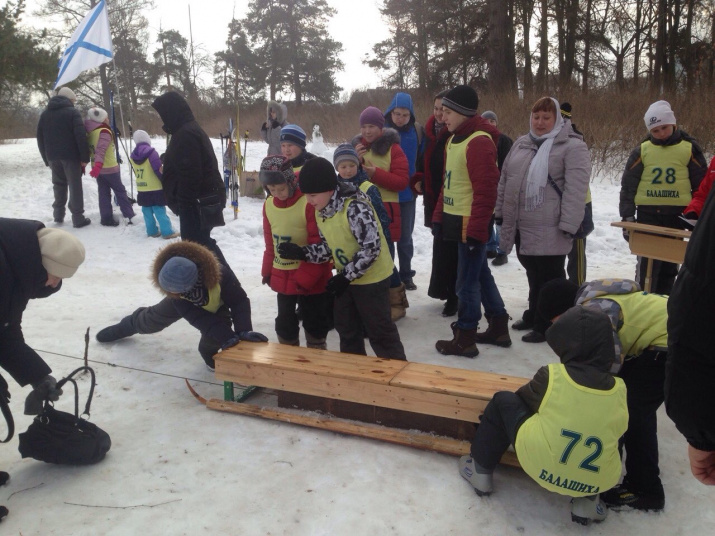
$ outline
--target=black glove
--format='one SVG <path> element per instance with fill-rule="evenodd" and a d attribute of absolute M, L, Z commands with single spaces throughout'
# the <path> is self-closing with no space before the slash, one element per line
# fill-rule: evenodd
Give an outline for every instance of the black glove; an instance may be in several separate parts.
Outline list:
<path fill-rule="evenodd" d="M 471 237 L 467 237 L 466 243 L 470 252 L 474 251 L 476 248 L 482 246 L 483 244 L 482 242 L 475 239 Z"/>
<path fill-rule="evenodd" d="M 258 332 L 252 331 L 242 331 L 238 333 L 238 339 L 251 342 L 268 342 L 268 338 L 264 335 Z"/>
<path fill-rule="evenodd" d="M 342 274 L 337 274 L 329 279 L 326 285 L 326 291 L 331 294 L 335 296 L 340 296 L 347 288 L 350 284 L 350 281 Z"/>
<path fill-rule="evenodd" d="M 432 224 L 431 228 L 433 237 L 438 238 L 438 239 L 442 237 L 442 224 L 440 223 L 432 223 Z"/>
<path fill-rule="evenodd" d="M 627 229 L 623 229 L 622 232 L 624 240 L 628 241 L 629 243 L 629 232 Z M 635 218 L 633 217 L 626 217 L 621 220 L 624 222 L 635 222 Z"/>
<path fill-rule="evenodd" d="M 56 387 L 57 383 L 56 379 L 52 375 L 47 375 L 37 382 L 32 383 L 33 389 L 28 395 L 25 401 L 25 406 L 24 413 L 27 415 L 38 415 L 43 409 L 44 400 L 57 401 L 62 394 L 62 390 Z"/>
<path fill-rule="evenodd" d="M 698 216 L 696 212 L 692 211 L 683 214 L 683 217 L 692 220 L 698 220 Z"/>
<path fill-rule="evenodd" d="M 572 239 L 574 238 L 574 234 L 562 230 L 562 232 L 567 238 Z"/>
<path fill-rule="evenodd" d="M 300 260 L 305 261 L 306 257 L 305 253 L 302 247 L 294 243 L 288 242 L 283 242 L 277 245 L 277 249 L 279 256 L 284 259 L 293 260 Z"/>
<path fill-rule="evenodd" d="M 228 340 L 221 346 L 221 350 L 225 350 L 232 347 L 236 345 L 240 342 L 240 339 L 238 335 L 236 335 Z"/>
<path fill-rule="evenodd" d="M 500 226 L 503 224 L 503 218 L 495 218 L 495 225 Z"/>
<path fill-rule="evenodd" d="M 271 276 L 269 275 L 262 277 L 262 284 L 265 285 L 270 285 Z"/>

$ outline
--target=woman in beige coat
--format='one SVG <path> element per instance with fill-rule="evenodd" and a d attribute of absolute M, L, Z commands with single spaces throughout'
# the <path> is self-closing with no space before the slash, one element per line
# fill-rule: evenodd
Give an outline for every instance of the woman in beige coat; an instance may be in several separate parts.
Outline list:
<path fill-rule="evenodd" d="M 526 342 L 543 342 L 549 321 L 537 315 L 537 299 L 541 286 L 552 279 L 565 278 L 564 261 L 572 246 L 573 236 L 581 226 L 591 169 L 589 151 L 581 135 L 572 130 L 570 120 L 562 120 L 557 99 L 542 97 L 533 105 L 530 118 L 530 132 L 516 140 L 503 165 L 499 186 L 495 215 L 497 223 L 501 223 L 500 248 L 508 254 L 516 244 L 518 260 L 525 268 L 529 285 L 528 308 L 521 319 L 511 326 L 517 330 L 533 330 L 521 338 Z"/>

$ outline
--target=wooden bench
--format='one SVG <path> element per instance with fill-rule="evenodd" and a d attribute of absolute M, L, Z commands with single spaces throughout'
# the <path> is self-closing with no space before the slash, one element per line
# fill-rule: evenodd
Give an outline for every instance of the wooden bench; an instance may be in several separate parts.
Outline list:
<path fill-rule="evenodd" d="M 643 290 L 647 292 L 651 291 L 653 260 L 659 260 L 682 265 L 689 238 L 692 235 L 691 231 L 631 222 L 611 222 L 612 226 L 629 230 L 629 246 L 632 254 L 647 258 L 646 276 Z"/>
<path fill-rule="evenodd" d="M 480 414 L 497 391 L 514 391 L 527 382 L 526 378 L 412 362 L 385 359 L 269 343 L 242 343 L 215 356 L 216 378 L 226 381 L 398 410 L 473 423 L 479 422 Z M 387 437 L 381 437 L 375 425 L 348 422 L 328 417 L 310 417 L 305 421 L 300 414 L 284 409 L 269 409 L 264 416 L 366 437 L 371 437 L 452 454 L 463 454 L 469 452 L 469 442 L 431 436 L 417 440 L 421 445 L 414 445 L 416 433 L 407 431 L 390 430 Z M 213 409 L 255 415 L 260 414 L 255 406 L 223 400 L 211 400 L 206 405 Z"/>

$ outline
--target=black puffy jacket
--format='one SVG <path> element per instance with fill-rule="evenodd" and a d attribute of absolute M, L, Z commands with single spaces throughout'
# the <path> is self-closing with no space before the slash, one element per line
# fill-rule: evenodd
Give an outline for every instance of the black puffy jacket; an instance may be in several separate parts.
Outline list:
<path fill-rule="evenodd" d="M 61 96 L 54 96 L 50 100 L 46 109 L 42 112 L 37 128 L 37 141 L 39 150 L 46 165 L 52 160 L 69 160 L 86 163 L 90 161 L 89 148 L 87 141 L 87 135 L 81 115 L 68 98 Z"/>

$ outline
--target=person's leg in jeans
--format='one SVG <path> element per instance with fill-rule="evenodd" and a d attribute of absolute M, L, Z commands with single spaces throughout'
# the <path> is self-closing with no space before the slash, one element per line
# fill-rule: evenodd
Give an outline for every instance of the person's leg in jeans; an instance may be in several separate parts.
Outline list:
<path fill-rule="evenodd" d="M 457 327 L 463 330 L 475 330 L 481 317 L 481 301 L 480 274 L 486 258 L 486 248 L 485 244 L 473 245 L 459 242 L 458 251 L 459 256 L 456 289 L 457 296 L 459 301 Z"/>
<path fill-rule="evenodd" d="M 414 231 L 415 216 L 416 210 L 416 199 L 410 201 L 400 202 L 401 220 L 401 237 L 397 244 L 397 252 L 399 263 L 399 274 L 401 281 L 405 283 L 409 290 L 413 290 L 411 283 L 415 273 L 411 267 L 411 263 L 414 252 L 413 240 L 412 236 Z"/>
<path fill-rule="evenodd" d="M 501 315 L 506 315 L 505 305 L 490 269 L 487 257 L 485 255 L 479 275 L 480 291 L 481 302 L 484 306 L 485 314 L 489 319 Z"/>

